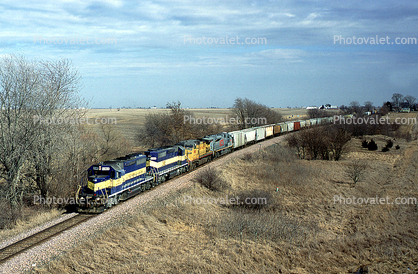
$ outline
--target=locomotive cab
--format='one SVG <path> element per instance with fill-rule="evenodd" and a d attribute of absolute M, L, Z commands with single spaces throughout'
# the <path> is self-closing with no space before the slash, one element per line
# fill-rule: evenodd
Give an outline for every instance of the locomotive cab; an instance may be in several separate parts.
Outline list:
<path fill-rule="evenodd" d="M 91 212 L 91 208 L 97 209 L 97 214 L 103 211 L 108 202 L 108 198 L 111 193 L 111 189 L 113 184 L 113 181 L 118 179 L 124 174 L 124 170 L 116 170 L 110 165 L 106 165 L 106 163 L 102 163 L 100 164 L 91 166 L 88 170 L 88 181 L 86 186 L 82 187 L 81 191 L 78 197 L 79 208 L 80 207 L 79 211 L 89 208 L 88 211 Z"/>

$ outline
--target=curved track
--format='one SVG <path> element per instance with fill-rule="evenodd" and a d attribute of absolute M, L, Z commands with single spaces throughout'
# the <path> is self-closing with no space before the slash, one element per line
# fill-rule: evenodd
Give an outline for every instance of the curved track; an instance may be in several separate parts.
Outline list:
<path fill-rule="evenodd" d="M 96 216 L 97 215 L 90 215 L 78 214 L 78 215 L 59 223 L 52 226 L 19 241 L 7 246 L 0 250 L 0 264 L 2 264 L 6 261 L 15 256 L 35 246 L 40 244 L 57 235 L 63 232 Z"/>

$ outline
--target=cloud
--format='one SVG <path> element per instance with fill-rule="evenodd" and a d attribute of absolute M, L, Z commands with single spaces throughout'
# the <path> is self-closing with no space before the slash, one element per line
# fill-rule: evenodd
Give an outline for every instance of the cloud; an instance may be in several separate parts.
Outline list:
<path fill-rule="evenodd" d="M 367 46 L 333 45 L 333 35 L 364 37 L 375 36 L 416 37 L 416 22 L 418 18 L 418 1 L 408 0 L 397 3 L 387 0 L 366 2 L 357 0 L 345 1 L 307 1 L 215 0 L 203 0 L 199 1 L 183 0 L 126 1 L 120 0 L 90 1 L 70 1 L 18 1 L 0 4 L 0 46 L 2 54 L 19 52 L 31 58 L 50 59 L 69 58 L 85 77 L 96 77 L 103 80 L 114 79 L 116 87 L 120 77 L 139 77 L 147 73 L 169 79 L 176 72 L 193 74 L 198 79 L 207 79 L 221 70 L 225 83 L 255 75 L 253 81 L 266 86 L 266 90 L 275 90 L 273 72 L 278 72 L 301 90 L 334 90 L 342 85 L 346 91 L 355 90 L 361 95 L 361 86 L 368 86 L 370 91 L 377 96 L 382 83 L 411 90 L 416 82 L 416 70 L 411 68 L 417 65 L 417 45 L 376 47 Z M 250 45 L 185 45 L 184 36 L 218 38 L 222 37 L 265 38 L 268 44 Z M 72 45 L 34 44 L 34 36 L 49 38 L 116 38 L 117 44 Z M 188 76 L 176 75 L 179 83 Z M 366 77 L 356 80 L 367 74 L 371 80 L 365 83 Z M 215 91 L 217 82 L 209 81 Z M 287 91 L 293 87 L 288 83 Z M 96 86 L 96 91 L 104 88 Z M 144 81 L 153 81 L 145 77 Z"/>

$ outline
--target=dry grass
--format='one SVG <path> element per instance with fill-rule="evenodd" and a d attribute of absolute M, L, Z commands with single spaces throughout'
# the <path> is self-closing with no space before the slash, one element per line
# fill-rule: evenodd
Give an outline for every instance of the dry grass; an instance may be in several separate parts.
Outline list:
<path fill-rule="evenodd" d="M 0 230 L 0 242 L 6 239 L 17 235 L 37 226 L 45 223 L 53 219 L 58 217 L 63 214 L 65 210 L 54 209 L 50 210 L 40 210 L 28 209 L 24 209 L 27 211 L 24 215 L 28 217 L 20 220 L 17 220 L 16 225 L 10 228 Z"/>
<path fill-rule="evenodd" d="M 334 201 L 334 196 L 349 197 L 389 197 L 392 201 L 397 197 L 418 197 L 418 141 L 408 142 L 398 139 L 393 144 L 402 146 L 399 151 L 392 148 L 389 152 L 371 151 L 361 148 L 361 139 L 352 139 L 348 145 L 349 152 L 339 161 L 306 161 L 295 158 L 292 152 L 282 147 L 274 147 L 241 159 L 233 160 L 219 172 L 221 177 L 230 187 L 222 191 L 211 191 L 197 184 L 192 188 L 155 202 L 147 209 L 142 210 L 135 219 L 126 220 L 118 227 L 114 227 L 43 267 L 35 269 L 35 273 L 262 273 L 352 273 L 363 267 L 371 273 L 416 273 L 418 253 L 418 205 L 373 204 L 365 205 L 342 204 Z M 256 209 L 211 203 L 203 204 L 188 202 L 189 197 L 197 198 L 210 197 L 217 199 L 235 197 L 244 193 L 269 193 L 269 206 Z M 364 179 L 353 186 L 343 172 L 353 159 L 360 159 L 368 162 L 368 171 Z M 386 136 L 365 136 L 375 140 L 380 147 L 386 143 Z"/>

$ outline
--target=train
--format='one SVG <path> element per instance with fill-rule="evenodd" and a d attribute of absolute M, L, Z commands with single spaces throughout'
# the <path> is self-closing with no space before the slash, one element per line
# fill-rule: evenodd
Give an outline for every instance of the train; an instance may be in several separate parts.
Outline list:
<path fill-rule="evenodd" d="M 199 139 L 181 141 L 175 145 L 151 149 L 143 153 L 135 153 L 93 165 L 87 171 L 87 184 L 79 186 L 76 194 L 77 208 L 78 213 L 100 213 L 107 209 L 140 193 L 148 190 L 172 178 L 196 168 L 221 156 L 232 152 L 243 147 L 277 136 L 284 133 L 296 131 L 304 128 L 333 122 L 333 117 L 324 117 L 311 119 L 284 122 L 239 130 L 209 135 Z"/>

